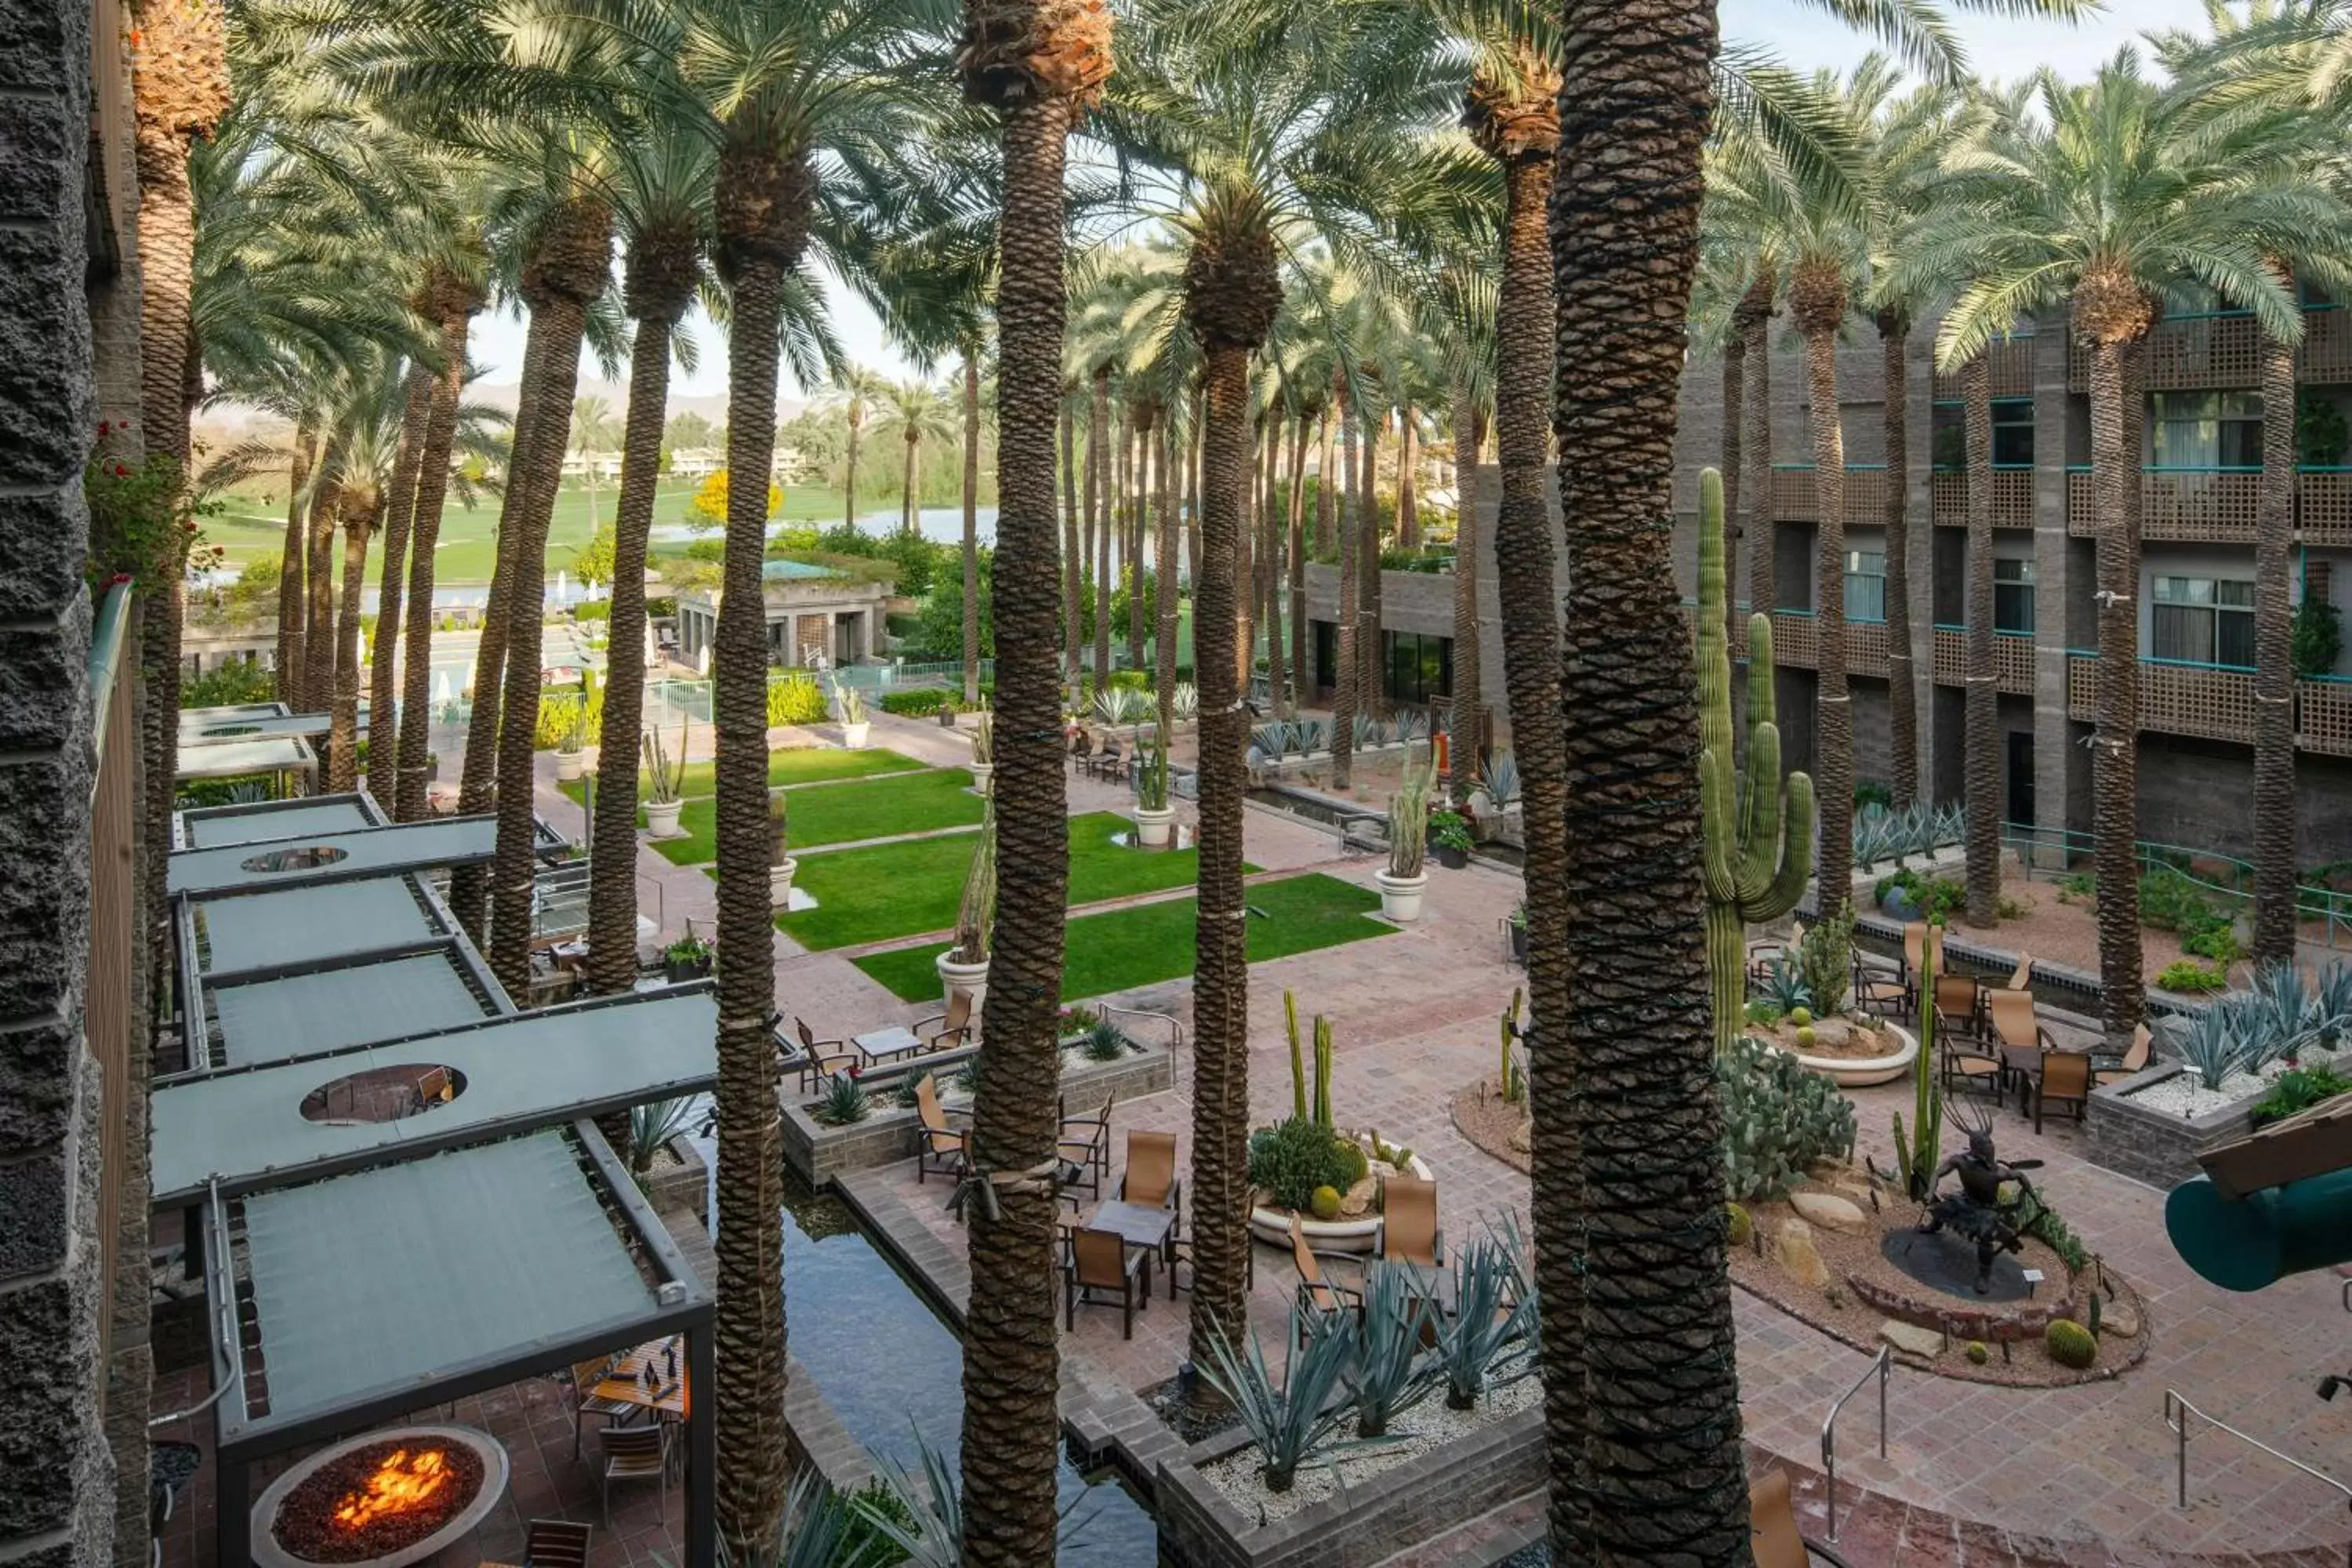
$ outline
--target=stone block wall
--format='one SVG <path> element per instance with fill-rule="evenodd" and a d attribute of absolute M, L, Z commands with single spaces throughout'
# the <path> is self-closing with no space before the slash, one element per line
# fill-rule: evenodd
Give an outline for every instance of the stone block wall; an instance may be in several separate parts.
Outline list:
<path fill-rule="evenodd" d="M 12 1370 L 0 1394 L 0 1561 L 32 1568 L 92 1568 L 111 1557 L 115 1469 L 104 1438 L 106 1256 L 115 1238 L 100 1234 L 108 1108 L 83 1033 L 84 979 L 90 913 L 89 827 L 94 762 L 87 674 L 91 608 L 82 580 L 88 527 L 79 479 L 95 422 L 85 218 L 90 132 L 90 7 L 60 0 L 0 0 L 0 618 L 16 668 L 42 674 L 0 688 L 0 1363 Z"/>

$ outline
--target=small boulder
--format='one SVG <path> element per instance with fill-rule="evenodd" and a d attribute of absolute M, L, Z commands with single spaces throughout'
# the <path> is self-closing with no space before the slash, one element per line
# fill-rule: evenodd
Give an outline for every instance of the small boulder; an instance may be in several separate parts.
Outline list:
<path fill-rule="evenodd" d="M 1791 1196 L 1790 1204 L 1801 1219 L 1811 1225 L 1832 1230 L 1859 1233 L 1869 1228 L 1867 1218 L 1862 1209 L 1847 1198 L 1829 1193 L 1801 1190 Z"/>
<path fill-rule="evenodd" d="M 1878 1331 L 1881 1339 L 1899 1352 L 1930 1360 L 1940 1353 L 1944 1345 L 1944 1336 L 1937 1330 L 1890 1319 L 1883 1321 Z"/>
<path fill-rule="evenodd" d="M 1814 1289 L 1825 1289 L 1830 1282 L 1829 1271 L 1815 1245 L 1811 1226 L 1803 1219 L 1791 1219 L 1782 1224 L 1774 1237 L 1774 1254 L 1780 1266 L 1800 1284 Z"/>
<path fill-rule="evenodd" d="M 1851 1041 L 1854 1033 L 1853 1026 L 1843 1019 L 1830 1017 L 1821 1019 L 1813 1026 L 1817 1047 L 1836 1049 L 1845 1047 Z"/>
<path fill-rule="evenodd" d="M 2102 1336 L 2126 1339 L 2136 1338 L 2140 1331 L 2141 1322 L 2137 1307 L 2118 1297 L 2103 1299 L 2101 1305 L 2100 1330 Z"/>
<path fill-rule="evenodd" d="M 1512 1151 L 1524 1153 L 1531 1152 L 1531 1121 L 1524 1121 L 1508 1134 L 1508 1146 Z"/>

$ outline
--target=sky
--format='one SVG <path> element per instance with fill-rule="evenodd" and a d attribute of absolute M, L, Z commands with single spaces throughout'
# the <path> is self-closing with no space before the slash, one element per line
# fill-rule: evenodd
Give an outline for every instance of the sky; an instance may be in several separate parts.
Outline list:
<path fill-rule="evenodd" d="M 2146 32 L 2175 28 L 2203 31 L 2202 0 L 2105 0 L 2106 13 L 2074 26 L 1968 13 L 1949 0 L 1946 7 L 1975 71 L 1991 79 L 2014 79 L 2047 64 L 2070 79 L 2085 79 L 2121 46 Z M 1722 0 L 1721 19 L 1725 38 L 1769 47 L 1797 68 L 1849 68 L 1872 48 L 1874 41 L 1843 26 L 1804 0 Z M 852 358 L 898 378 L 913 371 L 887 342 L 873 311 L 829 276 L 824 279 L 836 331 Z M 493 382 L 514 382 L 522 358 L 523 323 L 510 314 L 477 323 L 474 352 Z M 702 364 L 693 376 L 673 371 L 673 398 L 723 394 L 726 385 L 724 342 L 697 310 L 691 324 L 703 343 Z M 786 372 L 781 392 L 788 398 L 809 395 Z"/>

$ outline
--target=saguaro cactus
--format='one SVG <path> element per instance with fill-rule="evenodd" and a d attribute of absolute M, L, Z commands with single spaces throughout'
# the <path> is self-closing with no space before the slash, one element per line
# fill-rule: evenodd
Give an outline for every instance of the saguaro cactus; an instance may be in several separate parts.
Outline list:
<path fill-rule="evenodd" d="M 1758 612 L 1750 619 L 1745 769 L 1735 767 L 1723 537 L 1724 501 L 1720 473 L 1710 468 L 1701 476 L 1696 659 L 1699 689 L 1706 928 L 1717 1048 L 1727 1052 L 1744 1017 L 1746 925 L 1777 919 L 1794 909 L 1811 875 L 1815 805 L 1812 780 L 1801 771 L 1787 774 L 1784 809 L 1769 616 Z"/>

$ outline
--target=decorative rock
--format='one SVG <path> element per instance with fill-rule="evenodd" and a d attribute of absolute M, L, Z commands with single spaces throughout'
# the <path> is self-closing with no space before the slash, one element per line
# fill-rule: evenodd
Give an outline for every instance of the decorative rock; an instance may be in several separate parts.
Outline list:
<path fill-rule="evenodd" d="M 1826 1288 L 1830 1281 L 1829 1271 L 1814 1243 L 1811 1226 L 1803 1219 L 1790 1219 L 1780 1227 L 1774 1238 L 1774 1251 L 1779 1263 L 1798 1283 L 1815 1289 Z"/>
<path fill-rule="evenodd" d="M 1858 1233 L 1869 1228 L 1864 1212 L 1849 1199 L 1827 1193 L 1800 1191 L 1790 1197 L 1791 1205 L 1805 1222 L 1829 1229 Z"/>
<path fill-rule="evenodd" d="M 1836 1018 L 1822 1018 L 1813 1025 L 1816 1046 L 1827 1047 L 1839 1047 L 1849 1044 L 1854 1033 L 1853 1026 L 1843 1020 Z"/>
<path fill-rule="evenodd" d="M 2139 1332 L 2141 1325 L 2137 1307 L 2118 1297 L 2107 1297 L 2101 1300 L 2101 1330 L 2103 1336 L 2122 1339 L 2136 1338 Z"/>
<path fill-rule="evenodd" d="M 1508 1134 L 1508 1147 L 1516 1152 L 1531 1152 L 1531 1121 L 1522 1122 Z"/>
<path fill-rule="evenodd" d="M 1878 1331 L 1880 1338 L 1899 1352 L 1930 1360 L 1942 1352 L 1945 1337 L 1937 1331 L 1890 1319 L 1883 1321 Z"/>

